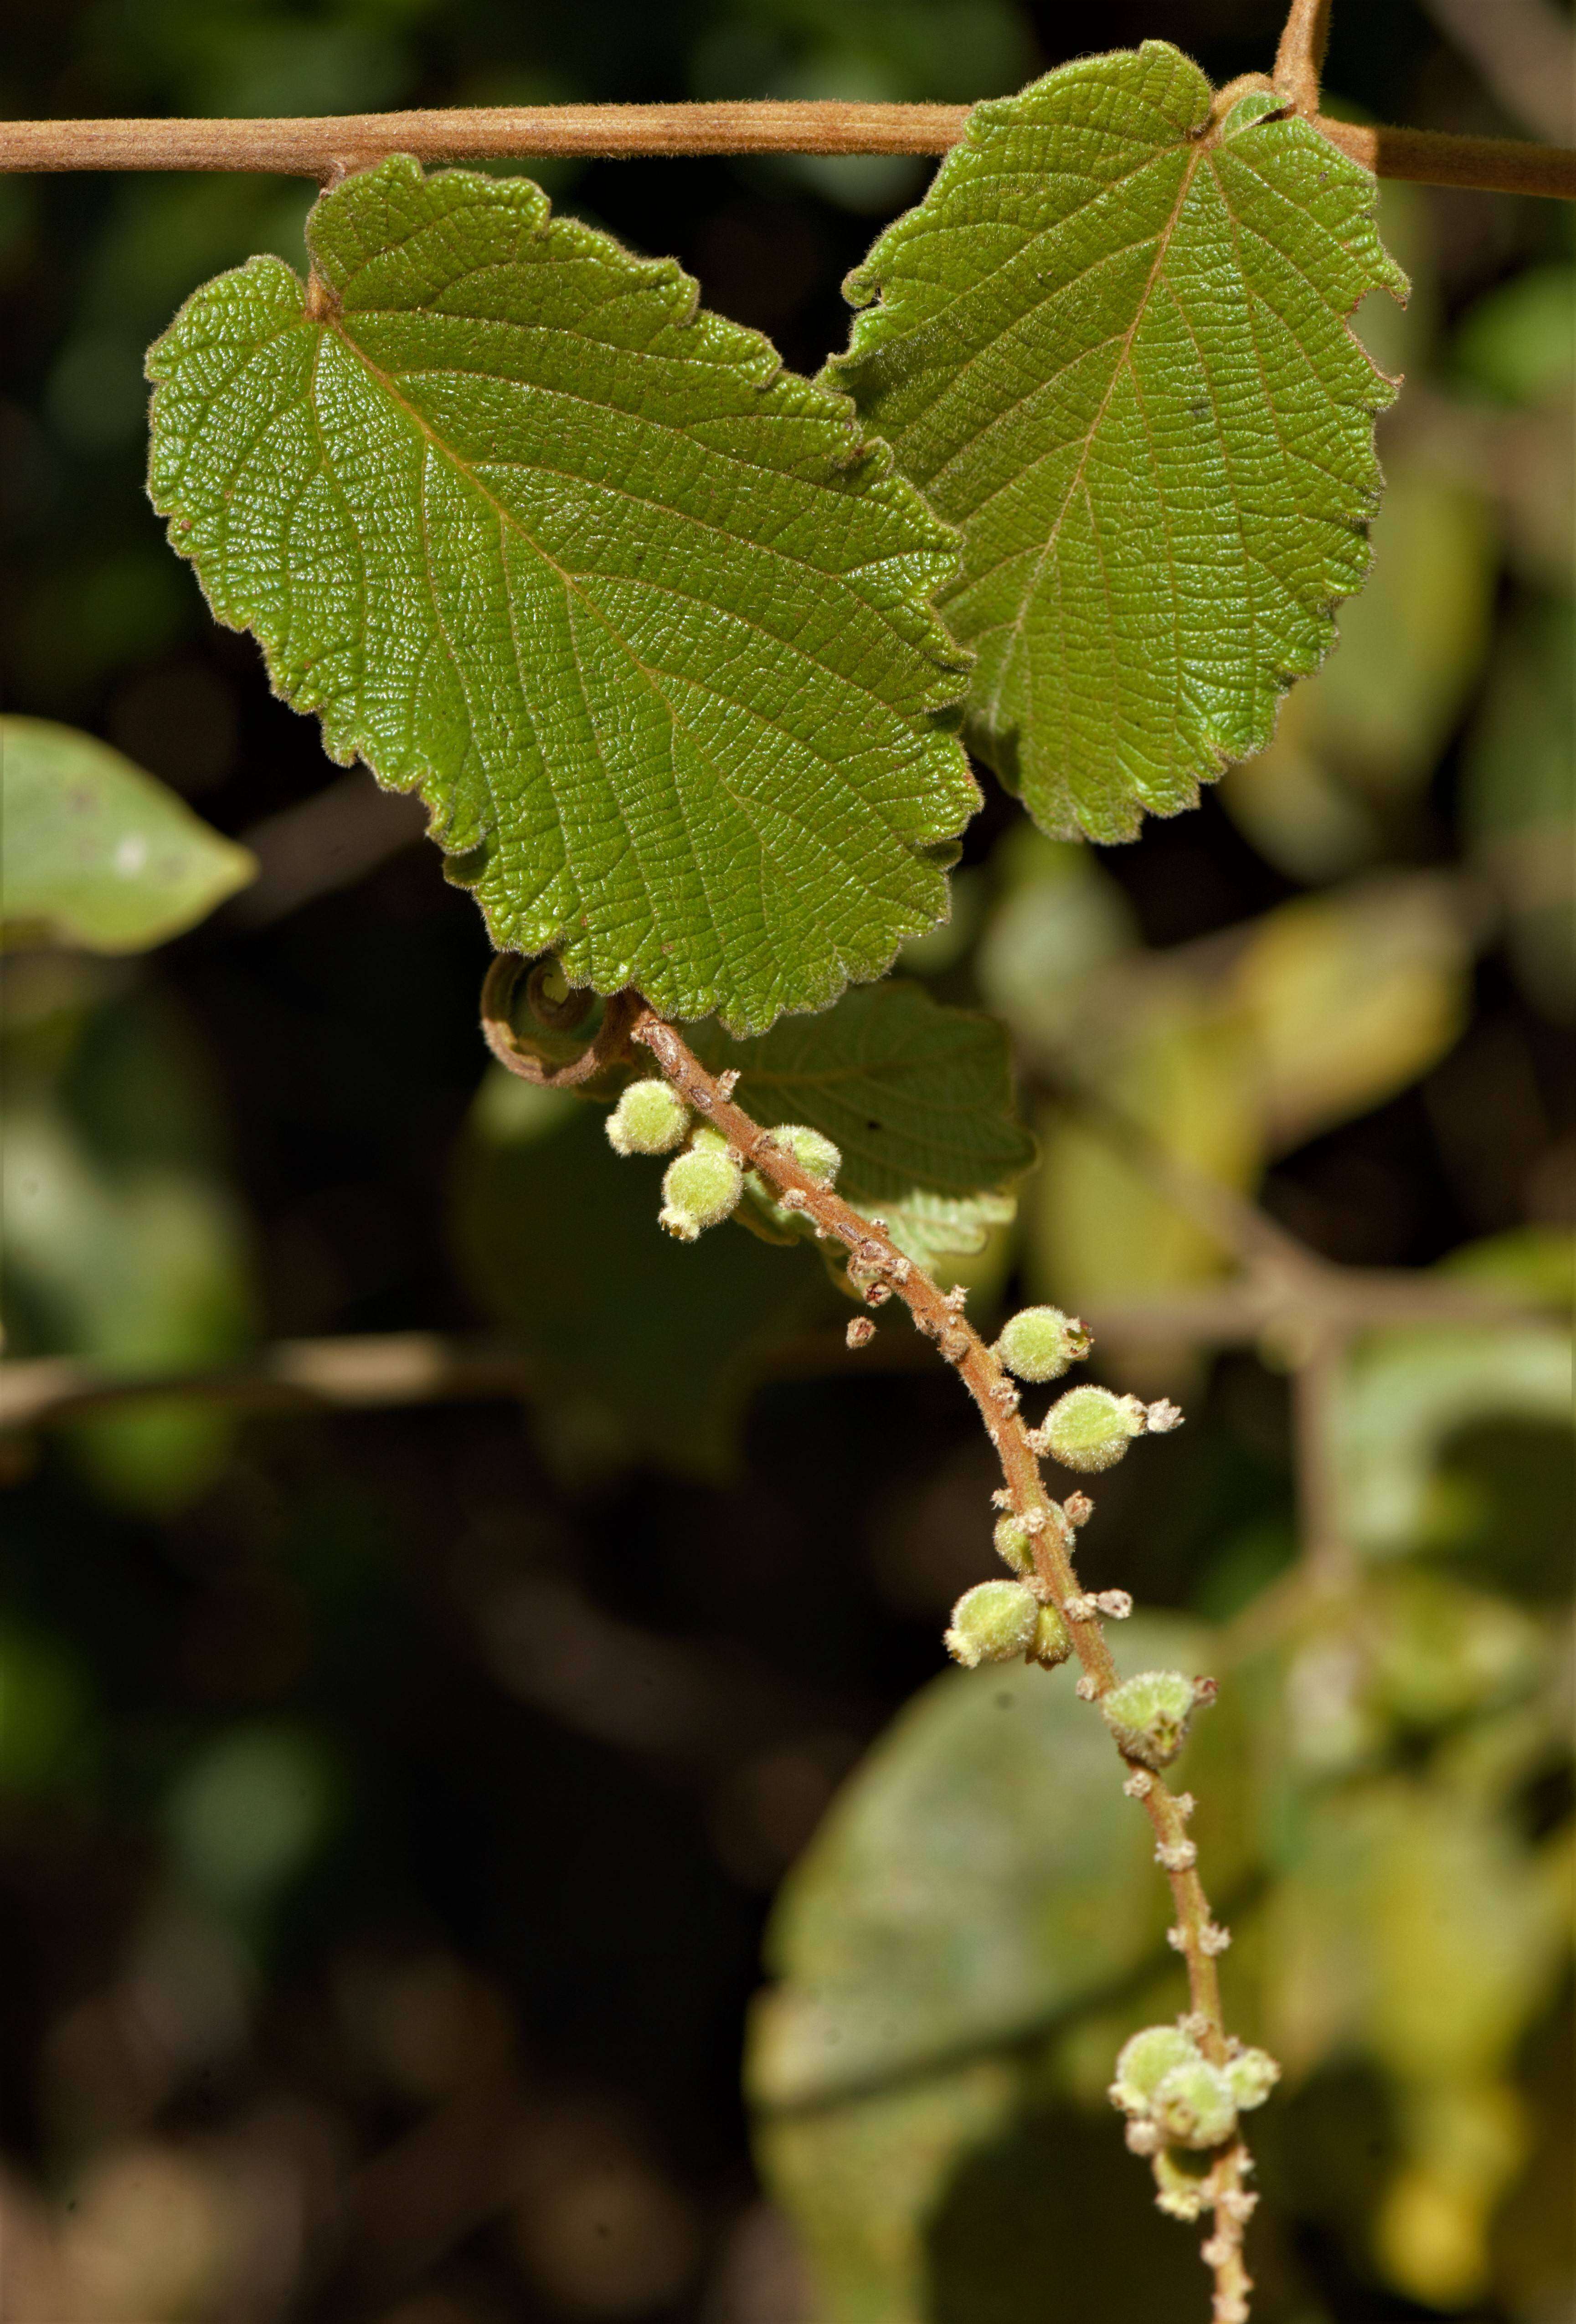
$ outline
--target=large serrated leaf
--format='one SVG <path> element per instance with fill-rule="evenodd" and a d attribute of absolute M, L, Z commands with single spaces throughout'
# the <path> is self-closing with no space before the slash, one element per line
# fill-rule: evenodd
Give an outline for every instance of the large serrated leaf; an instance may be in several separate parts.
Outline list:
<path fill-rule="evenodd" d="M 1008 1037 L 992 1019 L 937 1004 L 918 984 L 898 981 L 851 992 L 825 1017 L 786 1019 L 754 1042 L 733 1043 L 719 1034 L 702 1034 L 696 1045 L 713 1069 L 738 1068 L 740 1103 L 765 1124 L 807 1123 L 834 1139 L 843 1157 L 837 1188 L 859 1211 L 884 1215 L 900 1246 L 925 1266 L 945 1254 L 967 1254 L 982 1248 L 991 1227 L 1011 1221 L 1016 1203 L 1006 1188 L 1035 1161 L 1035 1142 L 1016 1117 Z"/>
<path fill-rule="evenodd" d="M 1273 97 L 1251 94 L 1211 127 L 1212 90 L 1198 69 L 1167 43 L 1086 59 L 1051 73 L 1015 97 L 981 106 L 924 202 L 886 233 L 847 287 L 856 303 L 880 299 L 855 323 L 849 352 L 828 367 L 938 511 L 962 529 L 964 563 L 940 602 L 952 628 L 978 651 L 965 727 L 971 745 L 1018 789 L 1046 831 L 1110 841 L 1133 836 L 1144 810 L 1170 813 L 1194 802 L 1198 783 L 1267 742 L 1279 694 L 1330 649 L 1333 603 L 1361 582 L 1379 485 L 1371 421 L 1394 392 L 1348 329 L 1346 316 L 1370 288 L 1405 291 L 1373 227 L 1374 180 L 1303 120 L 1270 117 Z"/>
<path fill-rule="evenodd" d="M 284 698 L 319 715 L 331 756 L 363 760 L 391 788 L 419 788 L 501 947 L 558 950 L 571 978 L 606 992 L 633 982 L 667 1013 L 760 1029 L 783 1010 L 823 1007 L 945 912 L 943 849 L 976 804 L 960 746 L 945 729 L 965 663 L 934 615 L 927 595 L 954 568 L 954 540 L 877 447 L 864 447 L 847 401 L 784 372 L 764 338 L 696 307 L 696 287 L 672 262 L 641 262 L 594 228 L 550 215 L 539 188 L 392 158 L 322 198 L 309 221 L 311 288 L 279 260 L 261 257 L 199 290 L 154 348 L 151 494 L 224 622 L 256 632 Z"/>

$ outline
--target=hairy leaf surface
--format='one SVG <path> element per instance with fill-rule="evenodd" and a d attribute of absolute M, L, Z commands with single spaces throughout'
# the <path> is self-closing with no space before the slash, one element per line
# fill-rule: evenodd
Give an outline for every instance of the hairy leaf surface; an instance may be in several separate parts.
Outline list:
<path fill-rule="evenodd" d="M 1006 1187 L 1033 1165 L 1036 1144 L 1016 1118 L 1007 1034 L 993 1019 L 937 1004 L 919 985 L 899 981 L 849 992 L 833 1011 L 818 1019 L 787 1019 L 754 1042 L 733 1043 L 718 1034 L 702 1035 L 696 1045 L 714 1071 L 730 1065 L 740 1071 L 739 1102 L 758 1121 L 808 1123 L 833 1139 L 844 1157 L 837 1190 L 860 1211 L 884 1215 L 899 1244 L 924 1265 L 939 1255 L 980 1250 L 991 1227 L 1011 1221 L 1016 1205 Z"/>
<path fill-rule="evenodd" d="M 636 260 L 604 234 L 550 214 L 539 188 L 391 159 L 322 198 L 308 224 L 314 283 L 261 256 L 198 291 L 154 348 L 151 493 L 222 621 L 256 632 L 284 698 L 320 715 L 330 756 L 364 760 L 387 786 L 421 790 L 456 877 L 475 889 L 497 944 L 529 954 L 555 946 L 571 977 L 605 992 L 633 982 L 667 1013 L 759 1030 L 784 1009 L 821 1008 L 945 912 L 943 856 L 977 796 L 947 720 L 966 665 L 933 613 L 928 595 L 954 568 L 954 539 L 859 429 L 847 401 L 784 372 L 763 337 L 696 308 L 696 287 L 673 263 Z"/>
<path fill-rule="evenodd" d="M 113 954 L 143 950 L 190 927 L 256 874 L 253 856 L 200 821 L 177 795 L 112 748 L 88 734 L 49 721 L 11 715 L 0 719 L 0 809 L 4 817 L 5 848 L 0 868 L 0 928 L 6 942 L 54 942 Z"/>
<path fill-rule="evenodd" d="M 1371 422 L 1395 392 L 1350 332 L 1345 318 L 1370 288 L 1405 290 L 1373 226 L 1375 180 L 1302 120 L 1271 117 L 1268 94 L 1246 96 L 1212 129 L 1211 84 L 1167 43 L 1064 66 L 1014 97 L 981 106 L 924 202 L 884 234 L 846 289 L 862 306 L 848 353 L 828 367 L 938 511 L 962 529 L 964 561 L 940 603 L 957 635 L 978 650 L 965 726 L 971 746 L 1018 789 L 1044 829 L 1109 841 L 1133 836 L 1144 810 L 1170 813 L 1194 802 L 1199 780 L 1265 745 L 1286 684 L 1314 669 L 1332 643 L 1333 603 L 1361 582 L 1379 483 Z"/>

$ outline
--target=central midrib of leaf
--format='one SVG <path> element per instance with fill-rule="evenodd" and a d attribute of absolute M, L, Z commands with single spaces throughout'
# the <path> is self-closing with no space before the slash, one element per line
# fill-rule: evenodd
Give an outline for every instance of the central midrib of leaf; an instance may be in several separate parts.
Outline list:
<path fill-rule="evenodd" d="M 1185 164 L 1175 202 L 1157 240 L 1155 258 L 1130 324 L 1120 337 L 1109 383 L 1086 432 L 1075 468 L 1034 569 L 1020 595 L 1018 612 L 1012 627 L 1014 655 L 1021 649 L 1029 606 L 1046 568 L 1058 543 L 1062 525 L 1083 482 L 1088 462 L 1123 373 L 1130 363 L 1133 346 L 1144 320 L 1199 166 L 1200 155 L 1194 155 Z M 991 716 L 997 715 L 1010 664 L 1004 659 L 991 697 Z M 1084 205 L 1086 208 L 1115 189 L 1107 186 Z M 1109 253 L 1097 263 L 1110 263 Z M 1151 161 L 1141 167 L 1157 166 Z"/>

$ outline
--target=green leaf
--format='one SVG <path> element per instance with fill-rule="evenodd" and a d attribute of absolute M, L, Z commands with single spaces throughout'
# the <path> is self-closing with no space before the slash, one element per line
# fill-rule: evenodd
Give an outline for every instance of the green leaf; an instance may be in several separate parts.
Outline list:
<path fill-rule="evenodd" d="M 713 1231 L 690 1248 L 677 1245 L 657 1227 L 662 1159 L 617 1158 L 604 1136 L 604 1115 L 565 1093 L 541 1091 L 497 1069 L 483 1084 L 457 1161 L 452 1193 L 451 1225 L 462 1277 L 483 1310 L 499 1318 L 539 1371 L 540 1407 L 561 1450 L 570 1441 L 616 1460 L 643 1455 L 681 1471 L 715 1473 L 730 1467 L 742 1411 L 770 1350 L 837 1305 L 821 1272 L 797 1254 L 766 1249 L 743 1234 Z"/>
<path fill-rule="evenodd" d="M 559 217 L 530 181 L 420 170 L 395 156 L 321 198 L 309 220 L 311 290 L 280 260 L 260 256 L 195 293 L 148 357 L 154 394 L 150 492 L 223 622 L 256 632 L 279 692 L 320 715 L 327 752 L 425 798 L 456 878 L 475 889 L 496 943 L 528 954 L 556 947 L 571 979 L 606 992 L 634 982 L 666 1013 L 760 1030 L 782 1010 L 821 1008 L 945 912 L 943 853 L 977 801 L 959 744 L 945 731 L 964 666 L 927 599 L 954 566 L 953 537 L 861 432 L 847 402 L 784 372 L 763 337 L 696 308 L 696 286 L 673 263 L 638 261 L 603 233 Z"/>
<path fill-rule="evenodd" d="M 899 1245 L 923 1266 L 943 1254 L 977 1252 L 992 1226 L 1011 1222 L 1016 1203 L 1006 1188 L 1035 1161 L 1035 1142 L 1016 1119 L 1008 1037 L 995 1020 L 936 1003 L 920 985 L 897 981 L 851 992 L 825 1017 L 787 1019 L 753 1042 L 733 1043 L 710 1028 L 696 1039 L 697 1049 L 714 1071 L 731 1066 L 740 1071 L 739 1102 L 760 1121 L 807 1123 L 831 1138 L 844 1157 L 837 1189 L 857 1210 L 883 1214 Z"/>
<path fill-rule="evenodd" d="M 831 370 L 938 511 L 962 529 L 963 567 L 940 601 L 954 631 L 977 650 L 965 729 L 972 747 L 1014 786 L 1048 832 L 1111 841 L 1133 836 L 1144 809 L 1169 814 L 1194 802 L 1198 782 L 1266 744 L 1286 685 L 1314 669 L 1332 641 L 1332 603 L 1361 582 L 1379 486 L 1371 420 L 1395 392 L 1347 328 L 1346 316 L 1369 288 L 1405 289 L 1373 228 L 1374 180 L 1303 120 L 1265 117 L 1272 98 L 1247 97 L 1208 134 L 1212 90 L 1198 68 L 1165 42 L 1053 71 L 1016 97 L 982 106 L 922 204 L 884 234 L 847 290 L 866 309 Z"/>
<path fill-rule="evenodd" d="M 189 928 L 256 875 L 256 862 L 247 851 L 214 833 L 174 794 L 114 749 L 71 728 L 32 717 L 0 717 L 0 812 L 4 815 L 5 847 L 0 873 L 0 932 L 6 945 L 55 942 L 115 954 L 145 949 Z"/>

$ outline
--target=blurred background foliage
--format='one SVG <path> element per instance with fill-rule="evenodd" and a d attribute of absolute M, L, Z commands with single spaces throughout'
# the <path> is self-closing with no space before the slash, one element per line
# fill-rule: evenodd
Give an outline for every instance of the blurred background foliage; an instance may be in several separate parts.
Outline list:
<path fill-rule="evenodd" d="M 253 852 L 258 876 L 203 925 L 143 957 L 41 946 L 23 925 L 4 964 L 7 1356 L 185 1375 L 232 1367 L 276 1340 L 512 1328 L 530 1362 L 530 1397 L 303 1417 L 170 1397 L 0 1438 L 6 1496 L 0 1557 L 0 2314 L 17 2324 L 626 2319 L 642 2324 L 994 2324 L 1204 2314 L 1189 2236 L 1157 2216 L 1101 2094 L 1123 2032 L 1177 2004 L 1160 1887 L 1094 1723 L 1039 1673 L 935 1676 L 946 1605 L 989 1568 L 989 1462 L 967 1409 L 901 1323 L 851 1360 L 824 1268 L 731 1231 L 665 1252 L 644 1168 L 613 1163 L 591 1111 L 484 1075 L 474 1014 L 485 942 L 410 807 L 323 761 L 313 729 L 271 700 L 248 643 L 214 630 L 142 497 L 143 347 L 201 278 L 262 248 L 298 257 L 306 189 L 279 180 L 0 180 L 0 448 L 5 709 L 88 730 Z M 1570 2315 L 1570 1305 L 1576 1219 L 1570 417 L 1576 355 L 1571 219 L 1561 206 L 1387 187 L 1383 221 L 1416 290 L 1359 321 L 1407 390 L 1382 429 L 1388 486 L 1373 579 L 1264 756 L 1127 850 L 1052 846 L 990 785 L 945 928 L 907 950 L 904 973 L 1007 1023 L 1041 1161 L 982 1250 L 954 1261 L 980 1319 L 1024 1293 L 1083 1305 L 1101 1320 L 1102 1376 L 1183 1396 L 1189 1425 L 1104 1481 L 1084 1564 L 1147 1609 L 1124 1654 L 1184 1657 L 1227 1682 L 1185 1764 L 1221 1914 L 1231 2022 L 1286 2061 L 1285 2091 L 1260 2116 L 1263 2324 L 1556 2324 Z M 1094 43 L 1172 37 L 1221 78 L 1266 63 L 1280 12 L 1258 0 L 1079 9 L 1050 0 L 443 1 L 11 0 L 0 83 L 6 115 L 357 109 L 397 104 L 731 95 L 974 97 Z M 554 165 L 554 198 L 699 274 L 707 298 L 812 370 L 844 334 L 840 276 L 924 180 L 917 162 L 827 161 Z M 1237 1192 L 1327 1259 L 1501 1295 L 1501 1321 L 1375 1327 L 1341 1341 L 1301 1498 L 1344 1551 L 1337 1586 L 1307 1586 L 1289 1380 L 1309 1354 L 1295 1332 L 1205 1329 L 1235 1258 L 1154 1166 L 1156 1152 Z M 1337 9 L 1330 86 L 1369 114 L 1503 134 L 1525 131 L 1415 0 Z"/>

